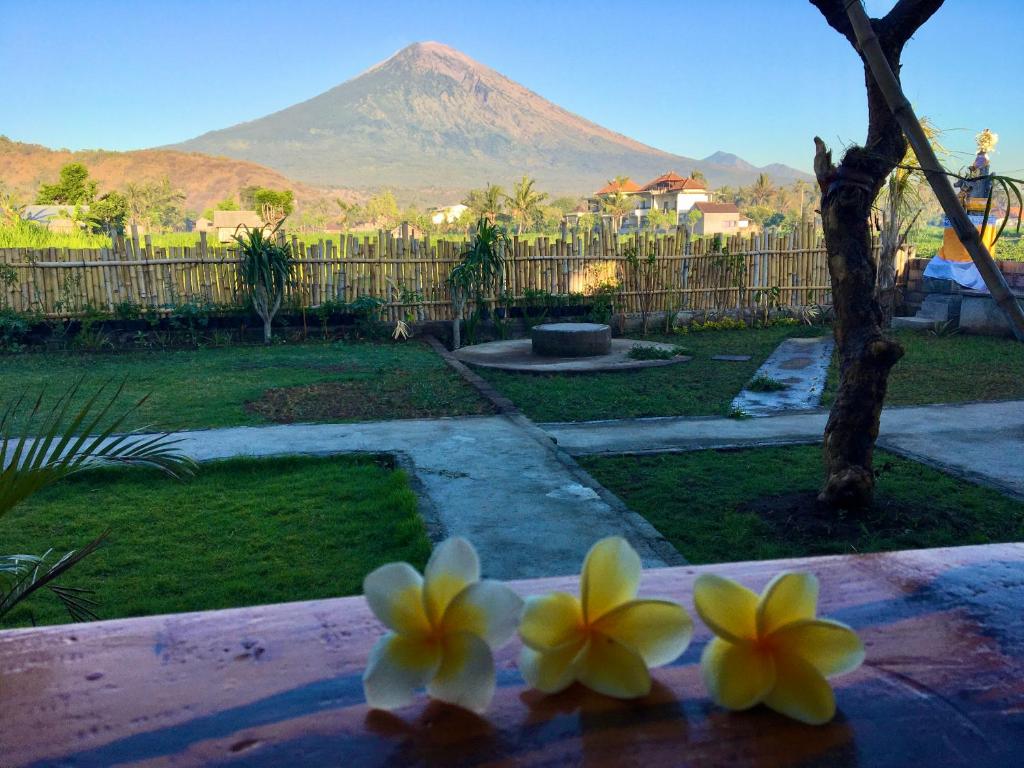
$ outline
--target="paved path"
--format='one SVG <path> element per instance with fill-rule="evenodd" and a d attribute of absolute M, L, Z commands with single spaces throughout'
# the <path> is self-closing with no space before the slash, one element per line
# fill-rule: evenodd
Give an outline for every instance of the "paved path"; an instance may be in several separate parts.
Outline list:
<path fill-rule="evenodd" d="M 787 385 L 785 389 L 771 392 L 758 392 L 744 388 L 732 401 L 732 408 L 751 416 L 768 416 L 789 411 L 817 408 L 820 404 L 835 343 L 832 335 L 814 338 L 793 338 L 783 341 L 753 375 L 772 379 Z"/>
<path fill-rule="evenodd" d="M 684 563 L 678 554 L 643 517 L 627 509 L 569 460 L 563 460 L 549 439 L 522 417 L 495 416 L 344 424 L 305 424 L 217 429 L 177 433 L 182 451 L 198 460 L 302 453 L 325 454 L 360 451 L 398 453 L 412 462 L 417 489 L 426 502 L 425 515 L 434 538 L 458 534 L 470 539 L 480 552 L 485 574 L 495 578 L 512 579 L 577 573 L 587 550 L 596 539 L 611 534 L 625 535 L 641 555 L 647 568 Z"/>
<path fill-rule="evenodd" d="M 888 408 L 883 411 L 878 445 L 928 463 L 955 474 L 996 487 L 1024 498 L 1024 401 Z M 704 448 L 810 442 L 820 440 L 828 415 L 826 411 L 810 411 L 755 419 L 703 418 L 657 418 L 540 425 L 568 453 L 575 455 L 700 449 Z"/>

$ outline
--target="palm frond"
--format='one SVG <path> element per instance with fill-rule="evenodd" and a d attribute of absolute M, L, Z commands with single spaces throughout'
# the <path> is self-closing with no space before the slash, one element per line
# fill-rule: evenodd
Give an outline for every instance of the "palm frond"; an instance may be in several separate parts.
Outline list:
<path fill-rule="evenodd" d="M 97 620 L 94 610 L 98 603 L 90 597 L 94 590 L 55 584 L 57 579 L 96 551 L 109 535 L 109 529 L 81 549 L 67 552 L 51 565 L 46 564 L 53 552 L 52 548 L 40 556 L 26 555 L 12 555 L 0 556 L 0 582 L 5 582 L 5 588 L 0 596 L 0 619 L 38 590 L 47 588 L 61 601 L 73 621 Z"/>
<path fill-rule="evenodd" d="M 110 417 L 111 410 L 121 397 L 125 386 L 123 381 L 107 400 L 102 398 L 109 385 L 103 384 L 74 411 L 73 406 L 83 385 L 79 380 L 46 411 L 43 405 L 43 396 L 39 395 L 29 406 L 24 395 L 11 402 L 0 417 L 0 517 L 33 493 L 65 477 L 86 469 L 106 465 L 142 466 L 157 469 L 177 479 L 194 473 L 195 463 L 174 448 L 181 441 L 165 433 L 145 434 L 142 428 L 118 433 L 126 418 L 146 402 L 144 397 L 119 416 Z M 26 409 L 19 432 L 15 434 L 16 424 Z"/>

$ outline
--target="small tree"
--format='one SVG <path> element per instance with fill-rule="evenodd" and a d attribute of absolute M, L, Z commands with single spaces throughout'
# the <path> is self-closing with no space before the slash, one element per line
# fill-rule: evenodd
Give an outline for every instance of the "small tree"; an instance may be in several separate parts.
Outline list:
<path fill-rule="evenodd" d="M 480 314 L 487 291 L 495 295 L 500 287 L 507 250 L 511 244 L 507 233 L 484 216 L 479 219 L 476 230 L 467 247 L 461 254 L 462 261 L 453 268 L 448 280 L 454 313 L 453 326 L 453 349 L 461 347 L 461 327 L 466 305 L 472 296 L 475 301 L 474 312 Z"/>
<path fill-rule="evenodd" d="M 503 211 L 504 203 L 506 196 L 502 187 L 488 183 L 484 189 L 471 189 L 462 203 L 469 208 L 475 218 L 486 218 L 492 225 Z"/>
<path fill-rule="evenodd" d="M 875 485 L 873 452 L 890 371 L 903 354 L 901 345 L 882 331 L 882 311 L 875 296 L 876 267 L 871 250 L 869 223 L 872 207 L 885 182 L 906 153 L 907 145 L 901 125 L 894 115 L 858 43 L 856 33 L 848 14 L 846 0 L 810 0 L 830 26 L 849 41 L 864 64 L 868 111 L 867 137 L 864 146 L 849 146 L 837 167 L 825 143 L 816 136 L 814 168 L 820 191 L 820 210 L 832 283 L 836 341 L 840 362 L 839 385 L 824 433 L 825 482 L 818 499 L 829 507 L 862 508 L 872 503 Z M 869 20 L 890 70 L 899 78 L 903 48 L 911 37 L 942 5 L 942 0 L 901 0 L 882 18 Z"/>
<path fill-rule="evenodd" d="M 95 229 L 104 232 L 118 232 L 123 231 L 129 212 L 128 200 L 126 196 L 113 190 L 101 196 L 91 204 L 88 214 L 88 218 Z"/>
<path fill-rule="evenodd" d="M 251 192 L 254 208 L 260 215 L 265 224 L 275 228 L 279 226 L 294 210 L 294 193 L 290 190 L 276 190 L 268 188 L 259 188 Z"/>
<path fill-rule="evenodd" d="M 36 200 L 37 204 L 56 204 L 79 205 L 91 203 L 95 199 L 98 183 L 89 178 L 89 172 L 86 166 L 80 163 L 69 163 L 61 168 L 58 182 L 54 184 L 42 184 L 39 189 Z"/>
<path fill-rule="evenodd" d="M 242 235 L 233 235 L 241 250 L 240 277 L 245 290 L 264 326 L 264 343 L 269 344 L 272 339 L 272 321 L 282 303 L 285 290 L 292 282 L 294 260 L 288 248 L 273 241 L 276 229 L 268 234 L 263 229 L 245 229 Z"/>

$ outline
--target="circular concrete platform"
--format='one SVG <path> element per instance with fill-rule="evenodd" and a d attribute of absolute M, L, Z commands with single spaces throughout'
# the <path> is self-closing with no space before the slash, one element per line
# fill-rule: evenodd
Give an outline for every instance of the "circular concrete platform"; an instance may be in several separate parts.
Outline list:
<path fill-rule="evenodd" d="M 531 330 L 532 349 L 534 354 L 549 358 L 576 358 L 600 356 L 609 354 L 611 350 L 611 331 L 609 325 L 594 323 L 551 323 L 534 326 Z"/>
<path fill-rule="evenodd" d="M 456 358 L 467 364 L 486 368 L 531 373 L 586 373 L 616 371 L 660 367 L 677 364 L 692 359 L 686 356 L 679 356 L 664 360 L 637 360 L 629 357 L 630 350 L 636 345 L 672 351 L 675 345 L 629 339 L 611 339 L 609 354 L 587 357 L 554 357 L 533 355 L 531 338 L 516 340 L 498 341 L 464 347 L 453 353 Z"/>

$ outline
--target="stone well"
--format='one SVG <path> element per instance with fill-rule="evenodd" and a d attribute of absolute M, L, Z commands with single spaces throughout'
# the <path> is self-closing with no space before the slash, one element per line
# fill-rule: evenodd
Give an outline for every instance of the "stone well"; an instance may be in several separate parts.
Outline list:
<path fill-rule="evenodd" d="M 607 324 L 587 323 L 552 323 L 535 326 L 531 331 L 532 350 L 535 355 L 546 357 L 594 357 L 608 354 L 611 349 L 611 329 Z"/>

